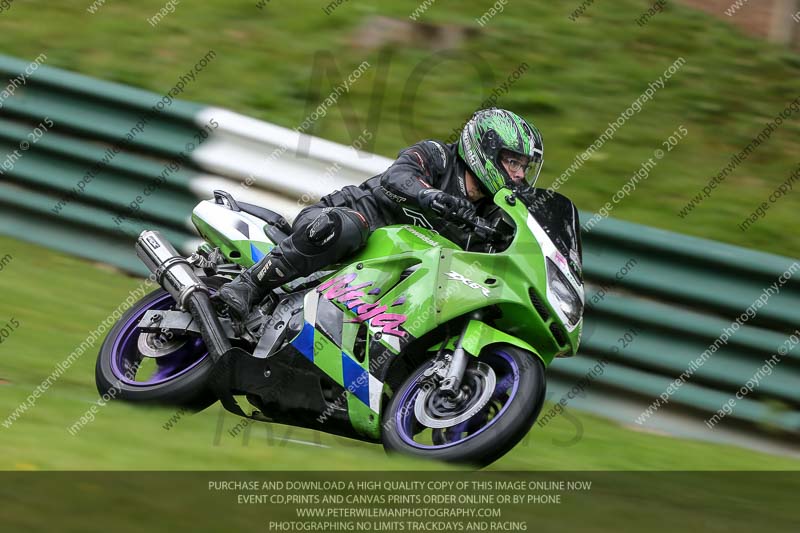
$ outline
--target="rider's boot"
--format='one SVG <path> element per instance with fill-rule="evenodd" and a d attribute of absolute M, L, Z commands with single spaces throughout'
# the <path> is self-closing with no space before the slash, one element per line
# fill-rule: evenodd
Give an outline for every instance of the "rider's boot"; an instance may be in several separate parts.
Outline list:
<path fill-rule="evenodd" d="M 223 286 L 219 291 L 219 298 L 228 305 L 233 318 L 241 322 L 246 318 L 252 308 L 266 297 L 268 293 L 276 288 L 297 278 L 300 274 L 285 258 L 280 247 L 276 247 L 257 263 L 241 273 L 237 278 Z"/>

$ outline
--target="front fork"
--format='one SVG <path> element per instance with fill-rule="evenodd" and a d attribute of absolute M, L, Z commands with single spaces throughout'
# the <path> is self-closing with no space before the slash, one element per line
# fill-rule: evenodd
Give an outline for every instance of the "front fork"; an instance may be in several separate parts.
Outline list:
<path fill-rule="evenodd" d="M 482 321 L 482 314 L 479 310 L 468 316 L 460 334 L 453 345 L 451 337 L 447 336 L 441 344 L 431 366 L 425 372 L 424 379 L 429 381 L 446 394 L 457 397 L 463 393 L 460 388 L 470 357 L 478 357 L 485 347 L 495 344 L 505 344 L 517 347 L 530 353 L 532 357 L 539 358 L 546 368 L 552 360 L 552 355 L 548 358 L 542 356 L 538 350 L 523 340 L 496 329 Z M 449 345 L 453 346 L 452 353 L 447 350 Z"/>
<path fill-rule="evenodd" d="M 438 387 L 442 392 L 452 397 L 457 398 L 463 393 L 460 388 L 461 383 L 469 361 L 470 356 L 463 347 L 464 339 L 466 336 L 471 320 L 480 320 L 482 316 L 480 312 L 475 312 L 466 320 L 459 336 L 456 341 L 454 351 L 450 354 L 446 353 L 445 348 L 450 339 L 445 339 L 435 361 L 433 366 L 426 371 L 425 378 L 433 378 L 434 375 L 441 380 Z"/>

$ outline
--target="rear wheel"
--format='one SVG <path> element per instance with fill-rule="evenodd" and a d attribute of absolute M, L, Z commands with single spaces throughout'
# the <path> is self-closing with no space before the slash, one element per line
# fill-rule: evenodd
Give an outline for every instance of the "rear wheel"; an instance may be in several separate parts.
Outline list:
<path fill-rule="evenodd" d="M 395 393 L 384 414 L 383 423 L 383 442 L 386 450 L 451 462 L 468 463 L 483 466 L 490 464 L 513 448 L 530 429 L 541 409 L 545 394 L 545 370 L 541 361 L 536 355 L 509 345 L 492 345 L 478 358 L 470 361 L 461 384 L 461 393 L 456 399 L 446 395 L 426 381 L 424 373 L 431 363 L 427 362 L 414 372 Z"/>
<path fill-rule="evenodd" d="M 207 385 L 212 372 L 212 362 L 201 336 L 193 333 L 182 335 L 143 332 L 137 325 L 148 310 L 169 310 L 174 308 L 176 302 L 165 290 L 159 289 L 144 297 L 127 310 L 110 331 L 100 349 L 96 366 L 96 384 L 99 393 L 108 399 L 120 399 L 128 401 L 186 406 L 195 410 L 203 410 L 217 400 Z M 212 293 L 228 280 L 224 278 L 202 278 Z"/>

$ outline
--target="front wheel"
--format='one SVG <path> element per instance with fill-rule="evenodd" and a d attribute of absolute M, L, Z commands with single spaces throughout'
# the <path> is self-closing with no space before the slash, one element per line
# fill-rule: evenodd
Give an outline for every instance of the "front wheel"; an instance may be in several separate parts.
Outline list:
<path fill-rule="evenodd" d="M 461 384 L 461 394 L 456 398 L 448 397 L 424 379 L 424 372 L 431 365 L 429 360 L 413 373 L 394 394 L 383 416 L 383 443 L 386 450 L 450 462 L 465 463 L 486 466 L 501 457 L 515 446 L 531 428 L 543 405 L 546 386 L 544 365 L 536 355 L 509 345 L 492 345 L 478 358 L 471 359 Z"/>

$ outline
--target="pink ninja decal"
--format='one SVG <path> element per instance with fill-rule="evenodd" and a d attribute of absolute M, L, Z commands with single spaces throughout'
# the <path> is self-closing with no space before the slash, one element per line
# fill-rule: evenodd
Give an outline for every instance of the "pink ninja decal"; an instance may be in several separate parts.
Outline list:
<path fill-rule="evenodd" d="M 357 276 L 354 272 L 346 275 L 326 281 L 317 288 L 318 292 L 323 293 L 324 298 L 344 304 L 356 313 L 356 318 L 348 322 L 362 322 L 371 321 L 371 325 L 382 329 L 382 333 L 404 338 L 406 332 L 399 328 L 407 319 L 407 315 L 386 313 L 388 307 L 377 302 L 368 304 L 361 299 L 367 295 L 361 290 L 375 283 L 371 281 L 351 286 Z M 405 302 L 405 297 L 400 297 L 392 305 L 398 305 Z M 369 294 L 378 294 L 380 290 L 373 289 Z"/>

